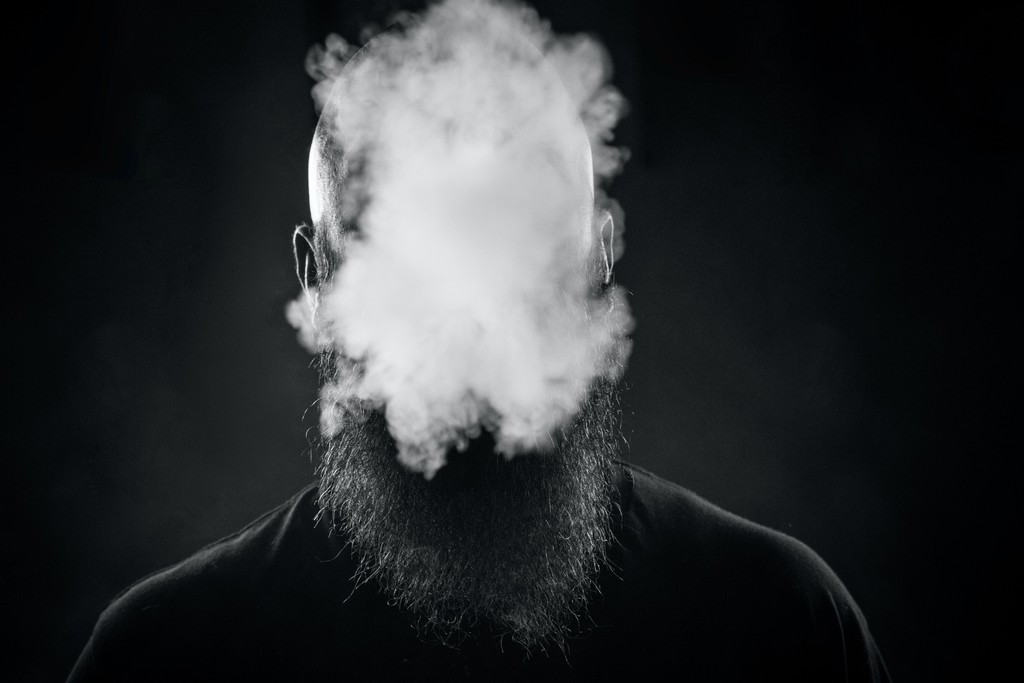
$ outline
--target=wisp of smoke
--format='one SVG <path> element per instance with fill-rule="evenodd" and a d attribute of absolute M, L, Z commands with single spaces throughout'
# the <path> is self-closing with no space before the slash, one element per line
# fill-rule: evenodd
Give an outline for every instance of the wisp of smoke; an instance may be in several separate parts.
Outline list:
<path fill-rule="evenodd" d="M 382 33 L 355 52 L 337 35 L 311 50 L 307 68 L 319 81 L 312 93 L 322 115 L 320 127 L 342 153 L 328 177 L 343 185 L 325 194 L 311 159 L 311 206 L 316 230 L 333 229 L 339 267 L 321 279 L 317 293 L 292 302 L 287 315 L 310 347 L 330 350 L 351 361 L 323 389 L 322 429 L 327 437 L 338 430 L 336 406 L 359 399 L 382 407 L 403 464 L 430 477 L 444 464 L 448 448 L 462 448 L 483 429 L 493 432 L 499 451 L 506 455 L 551 450 L 563 426 L 577 413 L 595 379 L 619 376 L 628 354 L 631 320 L 622 290 L 610 282 L 611 264 L 622 252 L 609 210 L 616 207 L 600 188 L 625 162 L 625 151 L 611 146 L 612 131 L 626 104 L 610 83 L 610 63 L 604 48 L 590 36 L 559 37 L 529 7 L 497 0 L 446 0 Z M 334 201 L 338 225 L 323 219 L 325 201 Z"/>

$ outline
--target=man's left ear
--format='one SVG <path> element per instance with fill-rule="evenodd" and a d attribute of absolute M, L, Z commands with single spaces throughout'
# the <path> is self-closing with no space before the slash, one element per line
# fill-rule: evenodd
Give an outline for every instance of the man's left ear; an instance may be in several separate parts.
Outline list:
<path fill-rule="evenodd" d="M 318 267 L 313 241 L 313 228 L 304 224 L 297 226 L 293 234 L 293 250 L 297 277 L 304 292 L 308 298 L 312 298 L 311 289 L 316 287 Z"/>
<path fill-rule="evenodd" d="M 600 244 L 600 251 L 603 262 L 604 271 L 603 280 L 604 285 L 610 284 L 612 277 L 612 272 L 614 261 L 613 244 L 614 246 L 614 220 L 610 211 L 601 208 L 595 217 L 595 231 Z"/>

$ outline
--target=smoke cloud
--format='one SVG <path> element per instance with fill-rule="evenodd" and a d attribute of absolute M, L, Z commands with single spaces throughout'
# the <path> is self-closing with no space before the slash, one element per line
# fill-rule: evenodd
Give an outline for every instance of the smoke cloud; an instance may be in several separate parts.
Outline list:
<path fill-rule="evenodd" d="M 622 289 L 610 282 L 611 265 L 621 252 L 621 212 L 601 188 L 626 162 L 625 151 L 612 145 L 612 130 L 626 107 L 621 95 L 610 83 L 610 60 L 593 36 L 557 37 L 530 7 L 496 0 L 449 0 L 431 6 L 421 15 L 407 15 L 357 51 L 335 34 L 310 51 L 306 69 L 318 82 L 312 96 L 322 115 L 311 166 L 311 205 L 316 231 L 332 231 L 327 240 L 340 266 L 322 278 L 318 290 L 291 302 L 287 315 L 308 347 L 347 359 L 322 389 L 321 427 L 326 437 L 338 432 L 346 404 L 368 401 L 382 408 L 404 464 L 430 478 L 442 466 L 449 448 L 462 448 L 483 429 L 493 432 L 499 451 L 507 455 L 551 449 L 585 401 L 596 378 L 616 378 L 625 367 L 632 323 Z"/>

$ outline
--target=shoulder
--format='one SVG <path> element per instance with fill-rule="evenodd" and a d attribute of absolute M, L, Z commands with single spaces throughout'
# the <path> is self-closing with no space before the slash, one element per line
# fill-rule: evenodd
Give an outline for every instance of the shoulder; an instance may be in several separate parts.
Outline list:
<path fill-rule="evenodd" d="M 260 627 L 261 603 L 283 599 L 281 594 L 289 590 L 290 578 L 302 573 L 302 564 L 317 554 L 315 487 L 310 486 L 231 535 L 206 546 L 184 560 L 137 581 L 115 598 L 100 616 L 71 680 L 99 680 L 99 672 L 145 672 L 159 666 L 166 671 L 173 669 L 173 661 L 186 655 L 191 661 L 206 654 L 213 656 L 213 643 L 219 656 L 232 652 L 233 640 L 242 648 L 254 641 L 253 632 Z"/>
<path fill-rule="evenodd" d="M 100 624 L 156 613 L 182 604 L 209 605 L 211 600 L 224 600 L 251 594 L 252 587 L 265 583 L 266 575 L 279 569 L 281 565 L 294 562 L 297 556 L 291 552 L 293 546 L 307 545 L 311 541 L 315 518 L 315 487 L 310 486 L 235 532 L 206 546 L 180 562 L 145 577 L 123 591 L 101 616 Z"/>
<path fill-rule="evenodd" d="M 809 547 L 797 539 L 722 509 L 693 492 L 635 465 L 623 463 L 630 486 L 623 502 L 624 542 L 671 565 L 675 563 L 709 572 L 729 571 L 731 567 L 744 566 L 750 574 L 757 573 L 766 581 L 780 582 L 802 587 L 844 592 L 845 588 L 825 562 Z"/>
<path fill-rule="evenodd" d="M 659 630 L 699 642 L 741 642 L 753 644 L 750 657 L 771 660 L 794 679 L 872 681 L 888 679 L 860 608 L 837 575 L 815 551 L 795 538 L 722 509 L 689 490 L 634 465 L 623 463 L 628 484 L 623 496 L 621 542 L 624 549 L 624 572 L 641 586 L 639 601 L 664 616 Z M 688 632 L 692 622 L 700 623 L 699 632 Z M 793 666 L 807 670 L 798 673 Z"/>

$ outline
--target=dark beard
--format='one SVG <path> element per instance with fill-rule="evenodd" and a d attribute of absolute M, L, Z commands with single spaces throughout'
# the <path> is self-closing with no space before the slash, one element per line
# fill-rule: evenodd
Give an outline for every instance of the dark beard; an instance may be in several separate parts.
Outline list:
<path fill-rule="evenodd" d="M 401 466 L 381 410 L 365 404 L 332 405 L 341 430 L 326 442 L 319 474 L 322 512 L 349 541 L 359 564 L 355 579 L 360 584 L 375 578 L 391 601 L 410 612 L 422 636 L 433 636 L 451 647 L 478 633 L 506 634 L 528 651 L 553 645 L 560 647 L 580 624 L 610 541 L 613 498 L 613 459 L 619 439 L 618 395 L 612 383 L 598 380 L 578 415 L 564 431 L 554 452 L 519 456 L 509 460 L 493 452 L 493 438 L 487 433 L 472 442 L 465 453 L 450 453 L 448 462 L 431 481 Z"/>

